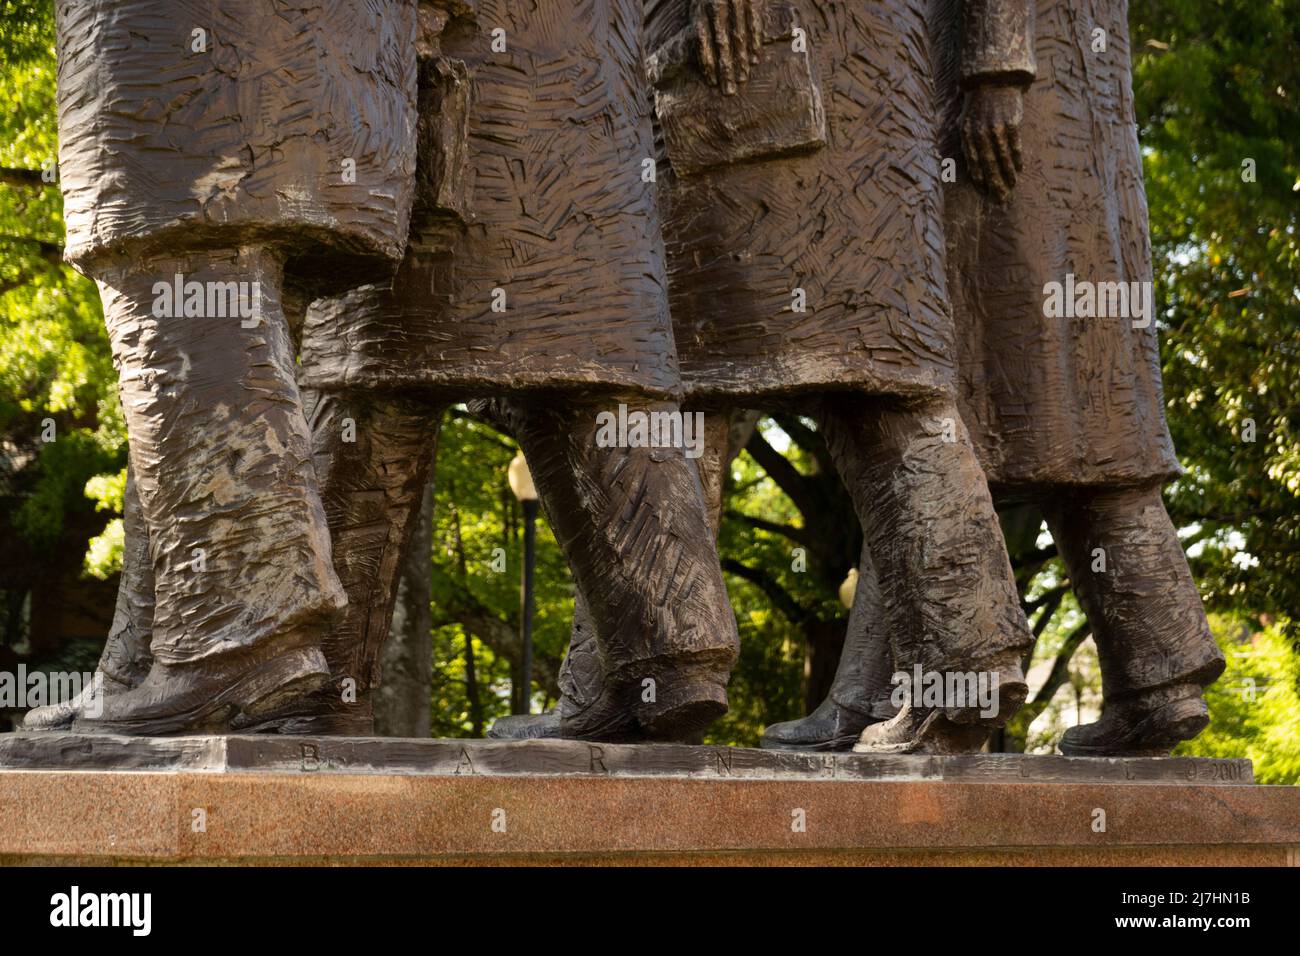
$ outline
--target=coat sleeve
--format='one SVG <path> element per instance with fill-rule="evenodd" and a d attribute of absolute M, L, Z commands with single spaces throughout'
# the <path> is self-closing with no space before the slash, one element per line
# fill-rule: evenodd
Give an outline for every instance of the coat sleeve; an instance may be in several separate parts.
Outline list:
<path fill-rule="evenodd" d="M 1036 71 L 1034 52 L 1034 26 L 1035 12 L 1033 0 L 965 0 L 963 44 L 961 60 L 961 80 L 964 88 L 993 80 L 1027 84 L 1033 81 Z"/>

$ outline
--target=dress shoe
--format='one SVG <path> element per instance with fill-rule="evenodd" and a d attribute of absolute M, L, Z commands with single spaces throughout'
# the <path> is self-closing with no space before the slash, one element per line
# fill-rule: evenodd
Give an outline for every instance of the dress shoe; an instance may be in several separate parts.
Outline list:
<path fill-rule="evenodd" d="M 1098 721 L 1066 730 L 1059 744 L 1060 753 L 1069 756 L 1135 756 L 1168 754 L 1178 743 L 1196 737 L 1209 723 L 1208 709 L 1199 684 L 1187 683 L 1143 692 L 1105 703 L 1102 716 Z"/>
<path fill-rule="evenodd" d="M 146 679 L 135 688 L 105 697 L 100 716 L 80 715 L 73 723 L 74 732 L 115 733 L 141 736 L 230 732 L 231 720 L 241 713 L 253 717 L 272 713 L 287 702 L 320 686 L 328 677 L 328 668 L 319 647 L 311 646 L 273 652 L 226 654 L 181 664 L 167 664 L 155 661 Z"/>
<path fill-rule="evenodd" d="M 759 745 L 765 749 L 785 749 L 811 751 L 846 751 L 852 748 L 865 728 L 879 719 L 842 706 L 828 696 L 812 713 L 800 719 L 773 724 L 765 729 Z"/>

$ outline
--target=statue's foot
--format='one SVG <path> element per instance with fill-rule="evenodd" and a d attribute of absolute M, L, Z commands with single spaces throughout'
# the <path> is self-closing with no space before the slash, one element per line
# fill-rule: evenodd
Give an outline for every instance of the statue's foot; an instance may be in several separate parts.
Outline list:
<path fill-rule="evenodd" d="M 486 736 L 491 739 L 523 740 L 528 739 L 553 739 L 562 737 L 561 728 L 561 719 L 558 710 L 552 710 L 538 715 L 511 715 L 498 718 L 488 731 Z"/>
<path fill-rule="evenodd" d="M 892 719 L 865 727 L 853 751 L 857 753 L 905 753 L 958 754 L 980 752 L 993 729 L 1004 726 L 1024 702 L 1029 690 L 1017 658 L 982 672 L 996 676 L 996 686 L 989 679 L 987 699 L 972 701 L 944 701 L 942 706 L 926 706 L 909 701 Z"/>
<path fill-rule="evenodd" d="M 941 709 L 908 706 L 888 720 L 867 726 L 852 749 L 854 753 L 889 754 L 952 754 L 977 753 L 982 749 L 993 727 L 988 724 L 958 724 L 948 719 Z"/>
<path fill-rule="evenodd" d="M 1209 724 L 1208 709 L 1199 684 L 1191 683 L 1153 690 L 1105 704 L 1103 715 L 1097 722 L 1073 727 L 1065 731 L 1059 745 L 1061 753 L 1068 756 L 1150 756 L 1167 754 L 1180 742 L 1194 738 Z"/>
<path fill-rule="evenodd" d="M 113 679 L 101 671 L 97 671 L 96 675 L 101 675 L 102 684 L 98 687 L 93 683 L 67 701 L 32 709 L 23 717 L 22 731 L 70 731 L 75 721 L 84 716 L 94 716 L 100 713 L 107 695 L 127 691 L 130 685 Z"/>
<path fill-rule="evenodd" d="M 865 728 L 876 720 L 870 716 L 841 706 L 828 696 L 811 714 L 801 719 L 773 724 L 765 729 L 759 745 L 765 749 L 785 749 L 815 751 L 845 751 L 852 748 Z"/>
<path fill-rule="evenodd" d="M 195 733 L 228 733 L 232 719 L 241 714 L 255 717 L 269 715 L 292 700 L 319 687 L 330 675 L 323 655 L 318 647 L 299 648 L 274 654 L 242 654 L 234 659 L 205 659 L 189 664 L 170 665 L 156 661 L 144 681 L 131 690 L 105 697 L 100 717 L 82 716 L 75 719 L 72 728 L 78 732 L 116 733 L 141 736 Z"/>
<path fill-rule="evenodd" d="M 626 682 L 621 687 L 609 682 L 599 688 L 596 697 L 584 704 L 564 695 L 555 709 L 541 715 L 510 715 L 496 720 L 486 736 L 495 739 L 572 739 L 619 743 L 653 740 L 689 743 L 699 743 L 708 725 L 727 710 L 726 688 L 703 669 L 694 668 L 670 681 L 656 683 L 654 701 L 646 701 L 641 697 L 645 689 L 640 682 Z"/>

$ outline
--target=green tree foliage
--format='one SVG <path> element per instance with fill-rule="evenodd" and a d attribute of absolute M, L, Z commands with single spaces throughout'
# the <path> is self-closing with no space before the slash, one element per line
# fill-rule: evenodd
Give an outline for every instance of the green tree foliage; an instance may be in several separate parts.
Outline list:
<path fill-rule="evenodd" d="M 84 493 L 87 481 L 101 474 L 119 472 L 125 461 L 125 434 L 116 396 L 116 384 L 96 287 L 61 262 L 63 227 L 56 164 L 55 59 L 51 3 L 6 1 L 0 5 L 0 208 L 0 535 L 4 540 L 0 644 L 13 646 L 25 638 L 33 587 L 56 588 L 79 573 L 87 538 L 98 533 L 112 515 L 97 512 Z"/>
<path fill-rule="evenodd" d="M 1253 761 L 1256 781 L 1269 784 L 1294 784 L 1300 781 L 1300 660 L 1276 623 L 1256 632 L 1243 621 L 1214 615 L 1211 622 L 1226 657 L 1227 667 L 1221 679 L 1206 692 L 1213 719 L 1210 727 L 1197 738 L 1180 746 L 1175 753 L 1214 757 L 1247 757 Z"/>
<path fill-rule="evenodd" d="M 1223 611 L 1285 615 L 1288 630 L 1300 619 L 1300 326 L 1300 237 L 1297 233 L 1300 194 L 1300 3 L 1295 0 L 1135 0 L 1131 10 L 1135 63 L 1135 93 L 1148 192 L 1159 300 L 1167 307 L 1161 323 L 1168 419 L 1187 474 L 1168 495 L 1175 522 L 1195 529 L 1194 569 L 1208 605 Z"/>
<path fill-rule="evenodd" d="M 496 717 L 511 712 L 511 689 L 521 686 L 522 647 L 520 619 L 523 554 L 523 514 L 506 481 L 507 466 L 518 451 L 512 440 L 455 407 L 444 418 L 436 467 L 432 565 L 434 632 L 433 734 L 456 736 L 481 735 Z M 544 518 L 539 518 L 536 550 L 533 713 L 552 706 L 558 697 L 557 674 L 568 641 L 573 609 L 573 587 L 566 561 Z"/>

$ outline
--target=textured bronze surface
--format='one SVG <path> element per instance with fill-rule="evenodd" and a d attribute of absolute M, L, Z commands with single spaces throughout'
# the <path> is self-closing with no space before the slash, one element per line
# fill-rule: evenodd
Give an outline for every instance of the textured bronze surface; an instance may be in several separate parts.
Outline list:
<path fill-rule="evenodd" d="M 1205 726 L 1201 689 L 1223 669 L 1158 485 L 1178 472 L 1163 415 L 1124 0 L 896 0 L 871 6 L 842 0 L 431 0 L 285 3 L 280 0 L 58 0 L 59 106 L 69 259 L 99 282 L 131 440 L 127 554 L 117 617 L 103 657 L 110 690 L 102 718 L 66 706 L 32 714 L 30 726 L 151 733 L 228 729 L 368 733 L 380 651 L 446 403 L 478 398 L 522 444 L 580 592 L 561 705 L 545 732 L 596 739 L 694 739 L 723 708 L 737 641 L 714 546 L 731 407 L 782 408 L 817 420 L 865 531 L 859 594 L 832 698 L 785 741 L 831 749 L 853 742 L 874 752 L 974 750 L 1024 699 L 1023 658 L 1031 646 L 989 492 L 1043 509 L 1100 647 L 1108 711 L 1099 724 L 1068 731 L 1062 749 L 1088 755 L 1163 751 Z M 681 398 L 711 414 L 698 468 L 680 447 L 607 447 L 597 417 L 617 409 L 677 415 Z M 884 706 L 887 668 L 998 675 L 1003 688 L 993 715 L 964 704 Z M 1049 287 L 1122 283 L 1130 314 L 1072 317 L 1046 308 Z M 256 288 L 253 318 L 183 301 L 184 281 Z"/>
<path fill-rule="evenodd" d="M 924 4 L 913 0 L 867 5 L 839 0 L 797 0 L 782 5 L 805 35 L 810 69 L 825 111 L 826 143 L 808 152 L 712 167 L 691 175 L 675 175 L 667 152 L 660 158 L 660 182 L 674 327 L 688 391 L 699 396 L 721 394 L 734 404 L 739 398 L 788 394 L 796 389 L 856 387 L 873 394 L 940 394 L 951 391 L 954 375 L 953 334 L 944 281 L 937 120 Z M 646 4 L 647 47 L 660 48 L 692 21 L 689 0 L 650 0 Z M 752 101 L 711 85 L 695 70 L 698 136 L 708 138 L 708 111 L 721 116 L 754 108 Z M 780 136 L 782 100 L 769 96 L 770 124 L 743 119 L 753 141 Z M 761 51 L 764 58 L 800 58 L 792 36 Z M 1007 61 L 999 72 L 1021 70 L 1023 63 Z M 797 288 L 806 298 L 803 310 L 795 311 Z M 669 148 L 686 135 L 666 137 Z"/>
<path fill-rule="evenodd" d="M 113 630 L 105 660 L 127 652 L 137 666 L 110 683 L 102 716 L 78 715 L 86 727 L 136 732 L 223 729 L 237 713 L 264 711 L 326 676 L 319 635 L 344 606 L 311 458 L 311 438 L 296 381 L 295 342 L 300 303 L 391 271 L 404 248 L 414 188 L 416 3 L 218 0 L 58 2 L 60 168 L 70 260 L 99 283 L 130 441 L 131 510 L 138 504 L 147 538 L 130 541 L 123 592 L 136 621 Z M 139 562 L 146 545 L 152 565 L 152 583 Z M 136 646 L 150 640 L 149 667 Z"/>
<path fill-rule="evenodd" d="M 1011 200 L 1000 204 L 974 185 L 963 161 L 944 195 L 948 277 L 957 331 L 961 373 L 960 404 L 992 486 L 1131 484 L 1171 478 L 1180 472 L 1165 422 L 1155 318 L 1138 328 L 1130 317 L 1052 317 L 1045 313 L 1045 286 L 1072 276 L 1090 282 L 1151 282 L 1153 271 L 1131 84 L 1126 0 L 1038 0 L 1035 19 L 1038 78 L 1026 91 L 1021 129 L 1023 168 Z M 956 84 L 959 2 L 940 0 L 935 16 L 939 93 L 945 116 L 941 156 L 962 157 L 959 117 L 964 104 Z M 1092 50 L 1094 27 L 1107 31 L 1106 51 Z"/>
<path fill-rule="evenodd" d="M 1151 252 L 1132 99 L 1126 1 L 1083 4 L 1038 0 L 1033 20 L 1038 77 L 1024 95 L 1023 170 L 1008 201 L 999 201 L 978 185 L 980 160 L 963 165 L 945 197 L 949 284 L 957 323 L 961 379 L 959 402 L 995 496 L 1006 502 L 1029 501 L 1042 510 L 1091 626 L 1102 668 L 1106 712 L 1099 723 L 1066 731 L 1062 751 L 1088 754 L 1161 753 L 1200 731 L 1208 720 L 1200 691 L 1223 670 L 1223 658 L 1211 633 L 1181 545 L 1160 498 L 1159 484 L 1179 472 L 1164 417 L 1154 315 L 1054 316 L 1045 307 L 1050 282 L 1151 282 Z M 836 727 L 860 723 L 889 664 L 881 647 L 886 621 L 873 603 L 857 602 L 833 689 L 817 718 L 770 728 L 764 744 L 841 748 L 845 740 L 830 740 Z M 933 16 L 940 98 L 945 108 L 943 155 L 968 159 L 958 65 L 962 60 L 961 3 L 937 0 Z M 1091 48 L 1096 26 L 1107 32 L 1106 50 Z M 864 561 L 860 582 L 876 575 Z"/>
<path fill-rule="evenodd" d="M 1086 758 L 1014 754 L 926 755 L 805 754 L 796 752 L 663 743 L 647 746 L 567 740 L 510 741 L 319 736 L 245 735 L 146 738 L 100 735 L 18 733 L 0 736 L 0 768 L 8 770 L 177 770 L 274 773 L 466 775 L 662 776 L 708 779 L 780 779 L 1008 781 L 1127 783 L 1183 782 L 1204 785 L 1234 785 L 1254 783 L 1251 761 L 1202 758 Z"/>
<path fill-rule="evenodd" d="M 404 248 L 413 192 L 415 100 L 413 0 L 304 0 L 61 0 L 56 5 L 59 52 L 60 177 L 64 196 L 68 259 L 84 270 L 99 252 L 130 247 L 134 253 L 256 241 L 277 246 L 327 286 L 352 261 L 373 274 L 376 261 L 396 261 Z M 343 175 L 343 160 L 356 161 L 354 182 Z M 195 50 L 194 30 L 204 30 L 204 50 Z M 327 270 L 309 260 L 329 257 Z"/>
<path fill-rule="evenodd" d="M 452 19 L 441 38 L 442 76 L 461 64 L 473 80 L 467 97 L 463 172 L 446 173 L 464 185 L 465 199 L 441 200 L 448 215 L 415 224 L 412 249 L 392 307 L 360 294 L 319 309 L 309 320 L 317 348 L 308 381 L 319 387 L 357 386 L 438 389 L 458 397 L 531 387 L 619 388 L 670 397 L 680 388 L 667 302 L 654 182 L 642 179 L 646 163 L 653 159 L 649 88 L 643 74 L 639 0 L 546 0 L 530 4 L 480 0 L 473 18 Z M 421 108 L 440 161 L 463 154 L 444 140 L 456 125 Z M 505 50 L 492 50 L 493 30 L 503 30 Z M 450 101 L 441 91 L 431 106 Z"/>
<path fill-rule="evenodd" d="M 602 448 L 596 445 L 597 417 L 618 407 L 676 413 L 673 403 L 648 401 L 680 390 L 669 325 L 653 181 L 642 176 L 652 154 L 648 87 L 641 69 L 640 6 L 627 0 L 600 0 L 586 4 L 544 3 L 527 10 L 489 2 L 445 19 L 421 53 L 418 182 L 410 249 L 392 288 L 367 287 L 311 305 L 304 333 L 304 380 L 351 403 L 394 392 L 436 400 L 508 393 L 489 407 L 519 439 L 577 580 L 595 593 L 593 627 L 612 675 L 605 719 L 570 728 L 576 735 L 618 739 L 635 726 L 656 737 L 687 738 L 725 708 L 725 683 L 738 643 L 694 471 L 680 449 Z M 394 531 L 387 536 L 383 559 L 349 564 L 349 615 L 373 621 L 380 640 L 389 619 L 403 537 Z M 404 480 L 391 507 L 408 514 L 419 485 Z M 405 448 L 410 468 L 420 456 L 420 427 L 412 419 Z M 395 476 L 404 466 L 396 443 L 376 476 Z M 318 459 L 327 503 L 334 497 L 335 467 Z M 424 430 L 437 428 L 436 406 L 430 406 Z M 400 430 L 375 418 L 367 426 L 390 432 Z M 497 30 L 504 30 L 505 50 L 492 50 Z M 372 531 L 382 536 L 386 518 L 376 513 Z"/>
<path fill-rule="evenodd" d="M 661 83 L 656 99 L 668 163 L 660 163 L 670 297 L 687 392 L 699 402 L 787 408 L 817 420 L 852 498 L 880 575 L 880 605 L 893 656 L 902 670 L 997 672 L 1005 688 L 991 725 L 1006 722 L 1024 694 L 1019 658 L 1032 645 L 982 472 L 953 400 L 953 332 L 945 292 L 933 81 L 924 6 L 900 3 L 876 10 L 838 1 L 767 5 L 765 37 L 781 37 L 753 51 L 753 58 L 789 58 L 809 70 L 826 114 L 824 145 L 812 137 L 791 147 L 789 104 L 776 98 L 728 92 L 726 82 L 713 86 L 701 63 L 712 55 L 709 42 L 686 49 L 702 7 L 674 0 L 646 4 L 647 46 L 658 51 L 649 70 Z M 996 3 L 970 7 L 972 55 L 965 81 L 1001 90 L 1032 77 L 1025 11 L 1013 16 Z M 566 688 L 580 695 L 560 702 L 559 714 L 586 707 L 597 685 L 591 661 L 585 659 Z M 509 721 L 500 734 L 555 733 L 555 726 Z M 729 116 L 736 139 L 720 150 L 714 124 Z M 941 719 L 974 720 L 974 709 L 952 707 Z M 771 68 L 747 67 L 760 87 Z M 935 745 L 916 733 L 905 749 Z M 700 145 L 685 158 L 671 154 L 685 143 Z M 962 748 L 979 748 L 975 733 Z"/>

